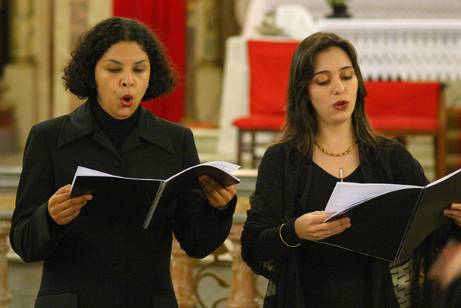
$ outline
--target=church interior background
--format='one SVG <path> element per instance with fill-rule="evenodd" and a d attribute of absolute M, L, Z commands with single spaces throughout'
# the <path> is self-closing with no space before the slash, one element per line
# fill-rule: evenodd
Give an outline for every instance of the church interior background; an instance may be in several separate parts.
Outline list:
<path fill-rule="evenodd" d="M 0 0 L 0 307 L 32 307 L 40 278 L 40 263 L 24 264 L 10 249 L 7 242 L 9 222 L 14 205 L 15 189 L 21 166 L 22 152 L 29 130 L 35 123 L 70 112 L 83 102 L 65 91 L 62 81 L 62 70 L 81 33 L 104 18 L 114 15 L 136 18 L 144 22 L 157 32 L 181 77 L 180 85 L 171 95 L 143 105 L 154 113 L 192 128 L 202 161 L 219 160 L 236 161 L 237 139 L 232 120 L 246 113 L 248 108 L 248 64 L 245 44 L 250 40 L 274 41 L 299 40 L 316 30 L 336 30 L 359 45 L 359 54 L 372 50 L 373 44 L 382 46 L 380 50 L 373 50 L 375 58 L 363 59 L 367 76 L 381 80 L 435 80 L 444 84 L 442 105 L 446 114 L 446 154 L 444 158 L 448 171 L 461 167 L 461 2 L 457 0 L 387 0 L 346 0 L 348 17 L 336 17 L 327 0 L 32 0 Z M 237 191 L 241 195 L 230 238 L 216 253 L 202 260 L 188 259 L 177 246 L 173 254 L 172 271 L 180 307 L 259 307 L 265 290 L 265 280 L 254 276 L 240 258 L 239 236 L 257 171 L 244 159 L 239 175 L 243 181 Z M 436 179 L 435 170 L 433 136 L 409 136 L 406 144 L 410 151 L 422 164 L 429 178 Z M 395 49 L 403 52 L 406 47 L 418 70 L 393 62 Z M 273 138 L 267 134 L 262 140 L 269 144 Z M 405 48 L 392 48 L 392 43 Z M 264 145 L 258 149 L 261 154 L 264 150 Z M 421 49 L 421 42 L 428 45 Z"/>

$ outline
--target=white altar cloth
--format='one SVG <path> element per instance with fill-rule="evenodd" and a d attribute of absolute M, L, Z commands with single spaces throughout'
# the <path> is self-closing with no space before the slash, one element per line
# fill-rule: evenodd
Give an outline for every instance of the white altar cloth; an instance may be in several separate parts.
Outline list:
<path fill-rule="evenodd" d="M 373 79 L 381 78 L 385 79 L 420 80 L 437 80 L 444 81 L 461 79 L 461 20 L 437 19 L 332 19 L 319 19 L 316 24 L 316 30 L 334 32 L 350 40 L 357 49 L 359 61 L 364 78 Z M 222 93 L 217 152 L 229 156 L 236 157 L 237 131 L 231 124 L 235 118 L 247 114 L 248 98 L 248 66 L 246 48 L 247 37 L 233 37 L 228 39 L 226 47 L 226 56 L 224 68 L 223 93 Z M 268 37 L 269 40 L 285 39 Z"/>

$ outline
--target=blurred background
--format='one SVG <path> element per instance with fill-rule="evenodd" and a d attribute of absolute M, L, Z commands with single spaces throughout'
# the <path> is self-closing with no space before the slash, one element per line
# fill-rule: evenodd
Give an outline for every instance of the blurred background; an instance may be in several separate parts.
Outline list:
<path fill-rule="evenodd" d="M 378 131 L 400 139 L 422 164 L 431 181 L 459 168 L 461 161 L 461 0 L 343 0 L 56 0 L 0 0 L 0 307 L 32 307 L 40 277 L 40 264 L 23 264 L 10 250 L 6 241 L 25 140 L 32 124 L 70 112 L 83 102 L 63 89 L 62 72 L 81 33 L 99 21 L 112 15 L 135 18 L 147 24 L 160 37 L 181 79 L 175 91 L 167 96 L 142 104 L 155 114 L 193 129 L 201 161 L 222 160 L 237 162 L 242 165 L 239 204 L 232 234 L 222 249 L 202 261 L 190 260 L 177 250 L 173 271 L 181 307 L 258 307 L 265 287 L 263 279 L 256 279 L 239 258 L 239 234 L 248 204 L 248 196 L 252 191 L 259 161 L 267 146 L 275 140 L 283 124 L 287 76 L 286 72 L 294 46 L 306 36 L 316 31 L 333 31 L 352 41 L 357 49 L 360 63 L 370 94 L 367 100 L 371 122 Z M 258 126 L 253 117 L 257 110 L 270 119 L 277 119 L 276 124 Z M 258 55 L 251 47 L 252 42 L 261 42 Z M 416 89 L 408 93 L 402 89 Z M 404 119 L 404 111 L 410 112 Z"/>

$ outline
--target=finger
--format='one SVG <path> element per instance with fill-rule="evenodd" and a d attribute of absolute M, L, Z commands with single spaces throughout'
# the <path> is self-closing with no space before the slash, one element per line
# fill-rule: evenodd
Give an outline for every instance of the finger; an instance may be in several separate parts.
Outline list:
<path fill-rule="evenodd" d="M 312 225 L 320 225 L 325 223 L 325 221 L 329 216 L 329 214 L 322 211 L 316 211 L 308 213 L 309 215 L 309 221 L 310 221 Z"/>
<path fill-rule="evenodd" d="M 64 219 L 67 217 L 69 217 L 75 215 L 75 213 L 79 213 L 81 210 L 86 204 L 87 203 L 83 203 L 83 204 L 76 205 L 72 207 L 67 208 L 60 212 L 57 216 L 60 218 Z"/>
<path fill-rule="evenodd" d="M 77 217 L 79 216 L 80 212 L 80 210 L 76 211 L 75 211 L 66 216 L 60 217 L 57 221 L 58 224 L 63 225 L 69 224 L 72 221 Z"/>
<path fill-rule="evenodd" d="M 236 194 L 236 189 L 235 185 L 231 185 L 223 188 L 227 191 L 227 192 L 231 198 Z"/>
<path fill-rule="evenodd" d="M 342 232 L 346 229 L 350 227 L 351 227 L 350 220 L 348 217 L 345 217 L 331 222 L 323 223 L 317 226 L 313 226 L 311 230 L 310 231 L 311 235 L 315 237 L 315 240 L 319 240 L 338 234 Z"/>
<path fill-rule="evenodd" d="M 200 179 L 200 184 L 204 193 L 208 196 L 212 196 L 213 192 L 213 190 L 212 188 L 207 181 L 201 180 Z"/>
<path fill-rule="evenodd" d="M 66 193 L 71 191 L 72 186 L 71 184 L 67 184 L 59 188 L 56 192 L 58 194 Z"/>
<path fill-rule="evenodd" d="M 332 224 L 328 225 L 328 223 L 324 224 L 329 226 L 326 227 L 326 228 L 321 231 L 320 231 L 319 235 L 323 238 L 329 237 L 340 233 L 347 229 L 351 227 L 351 226 L 350 222 L 346 220 L 342 220 L 342 222 L 339 222 L 335 224 Z"/>
<path fill-rule="evenodd" d="M 92 195 L 86 194 L 88 195 L 84 195 L 69 199 L 63 201 L 55 204 L 52 207 L 53 210 L 61 211 L 70 207 L 77 205 L 77 206 L 88 201 L 92 199 Z"/>
<path fill-rule="evenodd" d="M 79 209 L 85 205 L 92 197 L 91 195 L 85 195 L 70 199 L 69 199 L 61 203 L 53 205 L 54 206 L 49 206 L 48 210 L 52 218 L 56 220 L 61 218 L 63 214 L 62 213 L 65 215 L 74 208 Z"/>
<path fill-rule="evenodd" d="M 351 227 L 351 224 L 344 224 L 335 227 L 331 229 L 328 235 L 328 236 L 332 236 L 341 233 L 347 229 Z"/>
<path fill-rule="evenodd" d="M 216 207 L 221 207 L 227 204 L 229 199 L 222 196 L 222 195 L 215 191 L 216 192 L 207 193 L 207 197 L 208 201 L 212 206 Z"/>
<path fill-rule="evenodd" d="M 59 191 L 59 190 L 49 198 L 52 203 L 61 203 L 69 199 L 70 197 L 70 191 L 63 191 L 65 190 Z"/>
<path fill-rule="evenodd" d="M 71 189 L 71 185 L 69 184 L 66 185 L 61 187 L 52 195 L 55 197 L 66 196 L 70 195 Z"/>
<path fill-rule="evenodd" d="M 205 185 L 211 189 L 215 190 L 222 189 L 222 186 L 218 184 L 215 180 L 208 176 L 204 175 L 203 175 L 199 177 L 199 181 L 200 181 L 202 185 Z"/>
<path fill-rule="evenodd" d="M 461 203 L 453 203 L 450 205 L 450 209 L 453 210 L 457 210 L 461 211 Z"/>
<path fill-rule="evenodd" d="M 58 212 L 55 212 L 54 219 L 57 221 L 64 221 L 66 220 L 75 218 L 80 213 L 81 209 L 85 206 L 87 202 L 86 202 L 79 204 L 75 204 L 72 206 L 64 209 Z"/>
<path fill-rule="evenodd" d="M 448 217 L 457 219 L 461 219 L 461 211 L 457 210 L 445 209 L 444 212 L 444 214 Z"/>
<path fill-rule="evenodd" d="M 345 217 L 339 219 L 327 222 L 324 222 L 323 218 L 321 223 L 312 227 L 316 228 L 316 231 L 323 231 L 330 232 L 328 231 L 339 227 L 340 228 L 343 226 L 350 226 L 350 219 L 349 217 Z"/>
<path fill-rule="evenodd" d="M 219 203 L 227 204 L 230 199 L 231 199 L 230 194 L 228 191 L 211 178 L 204 176 L 203 175 L 200 179 L 202 186 L 202 188 L 208 197 Z"/>

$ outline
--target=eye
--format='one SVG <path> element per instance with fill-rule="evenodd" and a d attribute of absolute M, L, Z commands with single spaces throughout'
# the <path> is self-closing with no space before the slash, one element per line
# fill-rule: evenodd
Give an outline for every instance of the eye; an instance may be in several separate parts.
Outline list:
<path fill-rule="evenodd" d="M 143 68 L 135 68 L 132 70 L 136 73 L 141 73 L 145 71 L 145 69 Z"/>
<path fill-rule="evenodd" d="M 117 73 L 121 71 L 121 69 L 119 68 L 108 68 L 107 71 L 109 71 L 111 73 Z"/>
<path fill-rule="evenodd" d="M 349 80 L 353 78 L 355 74 L 353 70 L 352 69 L 348 70 L 350 69 L 347 70 L 343 72 L 342 71 L 341 78 L 343 80 Z"/>
<path fill-rule="evenodd" d="M 329 84 L 330 80 L 328 79 L 325 80 L 323 79 L 319 80 L 316 80 L 316 82 L 317 84 L 322 86 L 325 85 Z"/>

